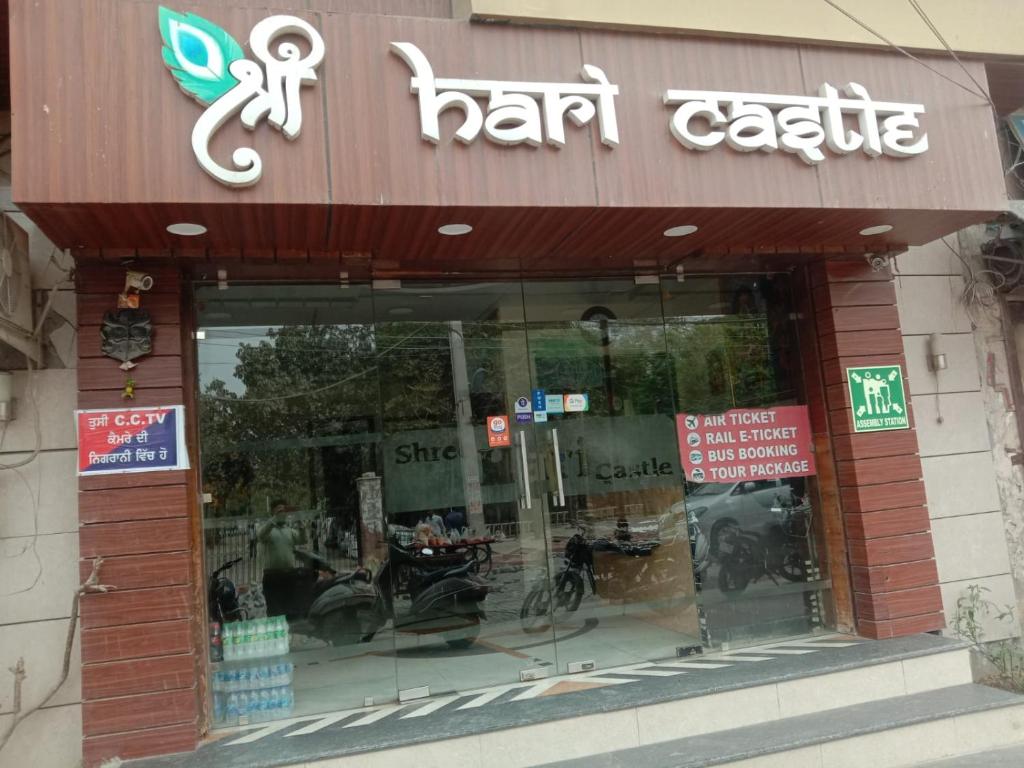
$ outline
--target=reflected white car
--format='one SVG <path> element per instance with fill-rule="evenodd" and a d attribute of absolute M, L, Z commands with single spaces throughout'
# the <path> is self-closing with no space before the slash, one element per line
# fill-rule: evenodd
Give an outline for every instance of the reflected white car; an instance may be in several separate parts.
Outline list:
<path fill-rule="evenodd" d="M 709 542 L 712 553 L 718 553 L 720 532 L 729 525 L 736 525 L 743 530 L 755 533 L 762 533 L 766 527 L 779 521 L 778 514 L 772 510 L 792 503 L 794 490 L 789 479 L 766 480 L 723 483 L 705 483 L 686 496 L 686 511 L 697 518 L 700 528 Z"/>

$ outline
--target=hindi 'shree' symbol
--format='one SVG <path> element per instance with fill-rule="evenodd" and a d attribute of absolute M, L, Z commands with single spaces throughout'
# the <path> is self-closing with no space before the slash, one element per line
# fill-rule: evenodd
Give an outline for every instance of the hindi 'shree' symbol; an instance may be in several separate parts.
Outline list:
<path fill-rule="evenodd" d="M 252 53 L 263 65 L 246 58 L 243 50 L 230 34 L 213 23 L 194 14 L 181 14 L 161 6 L 158 10 L 160 32 L 164 43 L 162 53 L 164 62 L 183 91 L 207 108 L 196 123 L 191 138 L 192 148 L 201 167 L 216 180 L 228 186 L 245 187 L 255 184 L 262 176 L 262 158 L 252 147 L 239 147 L 232 154 L 233 169 L 222 166 L 211 157 L 208 148 L 213 135 L 230 117 L 240 111 L 242 124 L 251 131 L 262 118 L 291 141 L 299 135 L 302 122 L 300 87 L 317 81 L 315 70 L 325 54 L 324 43 L 318 32 L 306 21 L 294 16 L 279 15 L 266 18 L 253 27 L 248 40 Z M 308 41 L 309 49 L 305 56 L 295 42 L 287 41 L 277 46 L 276 55 L 270 51 L 271 44 L 282 35 L 297 35 Z"/>

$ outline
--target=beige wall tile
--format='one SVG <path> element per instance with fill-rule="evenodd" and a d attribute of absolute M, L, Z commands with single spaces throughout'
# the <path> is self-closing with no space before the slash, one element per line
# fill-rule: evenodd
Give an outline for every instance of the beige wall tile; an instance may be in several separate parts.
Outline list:
<path fill-rule="evenodd" d="M 955 636 L 954 620 L 957 614 L 957 603 L 966 593 L 968 586 L 975 585 L 988 589 L 983 598 L 993 604 L 989 613 L 981 618 L 980 622 L 984 633 L 983 640 L 988 641 L 996 641 L 1019 635 L 1019 619 L 1011 617 L 997 619 L 998 614 L 1008 606 L 1012 607 L 1016 605 L 1016 600 L 1012 576 L 1007 574 L 997 576 L 981 578 L 970 578 L 960 581 L 947 582 L 940 585 L 947 624 L 946 635 Z"/>
<path fill-rule="evenodd" d="M 76 473 L 76 450 L 63 450 L 42 453 L 31 463 L 17 470 L 0 471 L 0 534 L 0 538 L 45 534 L 78 532 L 78 487 Z M 30 454 L 4 454 L 0 462 L 14 465 Z"/>
<path fill-rule="evenodd" d="M 79 584 L 78 561 L 78 533 L 42 535 L 36 538 L 35 553 L 31 546 L 32 536 L 0 540 L 0 624 L 7 624 L 69 617 L 73 595 Z"/>
<path fill-rule="evenodd" d="M 24 658 L 27 674 L 23 686 L 23 700 L 28 706 L 40 703 L 59 678 L 62 670 L 69 619 L 54 620 L 7 625 L 0 625 L 0 663 L 6 676 L 6 667 L 13 666 L 19 658 Z M 80 648 L 77 630 L 71 657 L 72 662 L 67 680 L 49 704 L 56 705 L 81 702 L 81 677 Z M 5 683 L 0 686 L 0 714 L 10 713 L 13 706 L 13 687 Z"/>
<path fill-rule="evenodd" d="M 22 722 L 14 733 L 2 756 L 2 765 L 14 768 L 74 768 L 80 764 L 82 755 L 81 744 L 81 705 L 74 704 L 40 710 Z M 1 716 L 0 721 L 0 731 L 7 729 L 10 716 Z"/>
<path fill-rule="evenodd" d="M 31 375 L 35 383 L 36 400 L 40 407 L 40 421 L 42 437 L 42 447 L 47 450 L 76 448 L 76 439 L 73 413 L 77 400 L 77 376 L 74 370 L 56 369 L 37 371 Z M 26 385 L 29 375 L 26 371 L 15 371 L 14 376 L 14 396 L 16 400 L 16 418 L 8 423 L 0 449 L 0 454 L 30 451 L 36 446 L 36 440 L 32 399 L 26 392 Z"/>
<path fill-rule="evenodd" d="M 981 386 L 973 334 L 940 334 L 939 349 L 947 358 L 947 369 L 933 373 L 928 368 L 928 336 L 904 336 L 903 340 L 909 379 L 910 392 L 915 395 L 951 392 L 979 391 Z"/>
<path fill-rule="evenodd" d="M 911 398 L 915 419 L 920 453 L 922 457 L 985 451 L 991 450 L 983 398 L 980 392 L 939 395 L 919 395 Z M 941 424 L 937 420 L 939 414 L 943 420 Z"/>
<path fill-rule="evenodd" d="M 941 240 L 937 240 L 921 246 L 911 246 L 906 253 L 899 254 L 896 258 L 896 266 L 895 271 L 904 276 L 913 275 L 951 275 L 958 276 L 962 275 L 962 265 L 952 251 L 944 245 Z M 957 239 L 955 235 L 945 238 L 952 248 L 958 248 Z"/>
<path fill-rule="evenodd" d="M 962 581 L 1009 573 L 1010 567 L 1003 526 L 1002 516 L 999 511 L 965 516 L 941 518 L 932 521 L 932 534 L 940 582 Z"/>
<path fill-rule="evenodd" d="M 985 451 L 958 455 L 922 457 L 923 476 L 925 481 L 929 512 L 932 519 L 999 510 L 1001 506 L 991 452 Z"/>
<path fill-rule="evenodd" d="M 933 276 L 897 276 L 894 282 L 895 286 L 902 333 L 909 335 L 971 332 L 969 317 L 959 299 L 964 284 L 960 277 Z"/>

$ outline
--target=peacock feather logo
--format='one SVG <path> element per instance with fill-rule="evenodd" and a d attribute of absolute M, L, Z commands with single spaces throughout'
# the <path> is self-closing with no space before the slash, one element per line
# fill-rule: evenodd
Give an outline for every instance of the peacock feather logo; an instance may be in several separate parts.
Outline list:
<path fill-rule="evenodd" d="M 325 51 L 322 37 L 307 21 L 294 16 L 279 15 L 268 17 L 254 26 L 249 37 L 249 49 L 257 61 L 250 60 L 241 46 L 227 31 L 194 13 L 181 14 L 160 5 L 158 14 L 163 60 L 181 90 L 206 108 L 195 124 L 191 139 L 193 151 L 201 167 L 216 180 L 230 187 L 248 187 L 258 182 L 262 174 L 262 159 L 252 147 L 241 147 L 232 152 L 232 168 L 224 167 L 211 157 L 208 146 L 216 131 L 238 112 L 245 128 L 253 131 L 263 118 L 290 141 L 298 137 L 302 123 L 300 87 L 317 82 L 315 70 L 322 61 Z M 284 35 L 295 35 L 305 39 L 309 48 L 304 52 L 294 41 L 281 42 L 271 54 L 271 44 Z"/>

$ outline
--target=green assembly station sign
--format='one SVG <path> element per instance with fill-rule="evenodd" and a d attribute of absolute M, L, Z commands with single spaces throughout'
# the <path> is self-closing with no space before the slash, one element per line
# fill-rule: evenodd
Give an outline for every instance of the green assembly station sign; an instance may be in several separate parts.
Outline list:
<path fill-rule="evenodd" d="M 853 412 L 853 425 L 855 433 L 905 429 L 909 429 L 909 419 L 900 365 L 892 366 L 852 367 L 846 369 L 851 403 Z"/>

